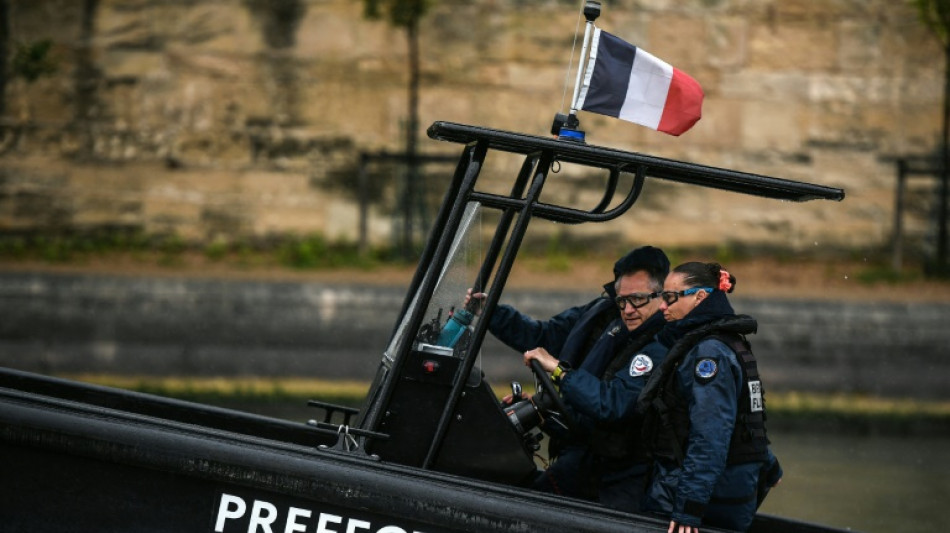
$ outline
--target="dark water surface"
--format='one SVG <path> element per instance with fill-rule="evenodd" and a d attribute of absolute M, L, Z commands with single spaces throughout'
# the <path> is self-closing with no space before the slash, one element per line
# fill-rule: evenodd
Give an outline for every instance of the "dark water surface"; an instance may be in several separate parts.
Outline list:
<path fill-rule="evenodd" d="M 926 533 L 945 530 L 950 502 L 950 437 L 884 436 L 859 436 L 843 434 L 782 433 L 770 431 L 772 447 L 783 466 L 785 473 L 782 483 L 772 492 L 761 508 L 762 512 L 869 533 Z"/>

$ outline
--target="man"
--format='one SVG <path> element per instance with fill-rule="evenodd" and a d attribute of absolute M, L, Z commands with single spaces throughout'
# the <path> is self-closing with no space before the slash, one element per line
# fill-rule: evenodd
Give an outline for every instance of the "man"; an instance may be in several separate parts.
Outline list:
<path fill-rule="evenodd" d="M 636 399 L 645 378 L 663 352 L 651 355 L 642 350 L 664 323 L 657 297 L 669 268 L 669 260 L 661 249 L 645 246 L 633 250 L 614 264 L 614 280 L 604 286 L 605 294 L 583 306 L 570 308 L 546 321 L 535 320 L 508 306 L 499 306 L 492 316 L 489 330 L 509 346 L 525 353 L 525 363 L 536 358 L 547 372 L 554 372 L 566 403 L 573 412 L 579 429 L 570 435 L 559 435 L 555 428 L 544 427 L 555 436 L 551 455 L 557 459 L 534 483 L 537 489 L 601 502 L 609 507 L 630 511 L 637 511 L 648 463 L 636 445 L 640 427 L 633 420 Z"/>

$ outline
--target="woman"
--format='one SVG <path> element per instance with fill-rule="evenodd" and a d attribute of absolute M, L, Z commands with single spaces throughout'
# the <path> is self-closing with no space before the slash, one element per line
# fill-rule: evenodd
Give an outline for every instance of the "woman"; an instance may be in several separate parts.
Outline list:
<path fill-rule="evenodd" d="M 736 315 L 726 295 L 734 290 L 736 279 L 716 263 L 689 262 L 676 267 L 665 280 L 660 309 L 668 323 L 656 338 L 669 350 L 663 363 L 651 378 L 638 402 L 638 408 L 645 414 L 644 439 L 654 458 L 654 475 L 643 504 L 644 510 L 671 518 L 669 532 L 686 533 L 698 532 L 701 524 L 743 531 L 749 528 L 766 486 L 776 485 L 781 476 L 781 469 L 769 450 L 765 433 L 763 393 L 755 362 L 744 336 L 756 330 L 756 321 L 748 316 Z M 762 476 L 763 489 L 758 488 Z"/>

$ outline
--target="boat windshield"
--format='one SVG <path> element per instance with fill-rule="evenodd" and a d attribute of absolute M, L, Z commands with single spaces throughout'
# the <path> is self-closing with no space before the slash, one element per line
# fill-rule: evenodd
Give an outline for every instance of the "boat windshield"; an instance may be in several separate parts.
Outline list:
<path fill-rule="evenodd" d="M 482 206 L 477 202 L 468 202 L 458 229 L 454 237 L 446 260 L 443 265 L 431 265 L 426 276 L 437 276 L 435 287 L 424 313 L 422 325 L 414 335 L 414 349 L 430 352 L 435 354 L 461 357 L 466 349 L 478 317 L 475 313 L 463 308 L 466 292 L 476 282 L 477 274 L 484 253 L 482 244 Z M 395 356 L 395 351 L 406 334 L 410 320 L 422 296 L 420 288 L 413 297 L 412 303 L 402 317 L 397 329 L 384 355 L 384 359 L 392 363 Z"/>

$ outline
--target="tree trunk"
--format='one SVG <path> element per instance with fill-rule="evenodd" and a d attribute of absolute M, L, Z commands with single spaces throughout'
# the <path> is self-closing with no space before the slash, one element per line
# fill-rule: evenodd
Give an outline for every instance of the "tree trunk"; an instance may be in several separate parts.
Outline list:
<path fill-rule="evenodd" d="M 9 3 L 7 0 L 0 0 L 0 120 L 5 116 L 6 106 L 6 91 L 8 67 L 7 60 L 9 53 L 8 45 L 10 36 Z"/>
<path fill-rule="evenodd" d="M 418 22 L 414 19 L 407 27 L 409 70 L 408 95 L 408 116 L 406 128 L 406 159 L 407 165 L 404 234 L 403 250 L 408 259 L 413 253 L 414 225 L 413 220 L 419 201 L 417 188 L 419 176 L 419 164 L 417 156 L 418 112 L 420 73 L 420 66 L 418 32 Z"/>
<path fill-rule="evenodd" d="M 76 96 L 73 120 L 74 125 L 81 138 L 81 157 L 89 157 L 93 156 L 95 140 L 93 123 L 96 119 L 97 98 L 99 79 L 99 71 L 95 64 L 92 48 L 95 31 L 95 20 L 98 7 L 98 0 L 84 0 L 79 42 L 75 50 L 75 62 L 74 79 Z"/>
<path fill-rule="evenodd" d="M 936 271 L 938 275 L 945 275 L 949 273 L 947 261 L 948 185 L 948 172 L 950 172 L 950 42 L 945 47 L 945 82 L 943 114 L 942 149 L 942 161 L 940 179 L 938 234 L 936 265 Z"/>

